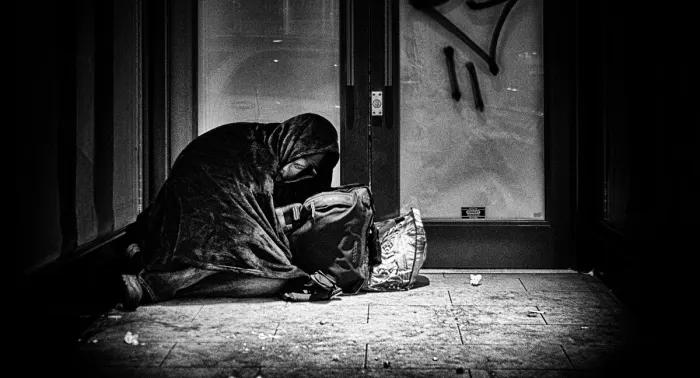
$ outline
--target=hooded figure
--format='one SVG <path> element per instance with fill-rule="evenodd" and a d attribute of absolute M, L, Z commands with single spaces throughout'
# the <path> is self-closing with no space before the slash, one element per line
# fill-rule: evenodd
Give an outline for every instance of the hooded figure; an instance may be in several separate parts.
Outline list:
<path fill-rule="evenodd" d="M 123 294 L 122 302 L 125 308 L 135 308 L 139 303 L 169 299 L 176 295 L 218 295 L 251 296 L 273 293 L 287 287 L 290 282 L 308 282 L 309 275 L 291 263 L 292 257 L 289 242 L 282 229 L 275 208 L 302 201 L 312 195 L 330 188 L 333 169 L 339 159 L 338 134 L 333 125 L 320 115 L 306 113 L 279 123 L 233 123 L 220 126 L 197 137 L 178 156 L 167 179 L 152 202 L 127 229 L 127 239 L 131 244 L 126 256 L 138 255 L 141 265 L 137 274 L 122 274 Z"/>

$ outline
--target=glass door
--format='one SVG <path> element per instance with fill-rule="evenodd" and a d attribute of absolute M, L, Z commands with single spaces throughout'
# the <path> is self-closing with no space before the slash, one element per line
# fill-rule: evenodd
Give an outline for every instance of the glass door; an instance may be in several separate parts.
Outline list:
<path fill-rule="evenodd" d="M 261 1 L 224 0 L 210 1 L 200 0 L 198 12 L 198 133 L 201 134 L 217 126 L 232 122 L 280 122 L 301 113 L 312 112 L 324 116 L 340 130 L 341 117 L 340 16 L 339 0 L 287 0 Z M 333 185 L 340 184 L 340 164 L 334 171 Z"/>
<path fill-rule="evenodd" d="M 423 217 L 430 249 L 426 266 L 436 268 L 567 268 L 572 262 L 570 215 L 571 205 L 572 134 L 574 129 L 575 57 L 574 4 L 546 4 L 541 0 L 463 1 L 449 0 L 401 0 L 397 1 L 372 2 L 370 13 L 383 15 L 371 17 L 370 61 L 383 61 L 383 67 L 370 63 L 371 91 L 382 91 L 385 100 L 383 116 L 373 116 L 370 129 L 372 187 L 382 208 L 380 218 L 396 216 L 410 207 L 419 209 Z"/>
<path fill-rule="evenodd" d="M 493 220 L 545 219 L 543 139 L 544 133 L 544 100 L 542 18 L 542 0 L 509 1 L 505 3 L 480 9 L 463 2 L 449 2 L 439 6 L 411 4 L 411 0 L 402 0 L 399 7 L 400 123 L 400 203 L 420 208 L 425 220 L 439 219 L 475 222 Z"/>

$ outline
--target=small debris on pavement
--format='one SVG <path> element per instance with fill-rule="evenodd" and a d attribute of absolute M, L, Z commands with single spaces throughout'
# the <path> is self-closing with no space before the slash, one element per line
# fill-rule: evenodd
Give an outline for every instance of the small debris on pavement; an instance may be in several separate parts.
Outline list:
<path fill-rule="evenodd" d="M 94 344 L 95 344 L 99 341 L 97 339 L 93 339 L 91 342 Z"/>
<path fill-rule="evenodd" d="M 390 365 L 390 361 L 386 360 L 383 363 L 383 367 L 385 368 L 389 368 L 391 364 Z"/>
<path fill-rule="evenodd" d="M 437 357 L 433 357 L 432 359 L 433 361 L 437 361 L 439 359 Z"/>
<path fill-rule="evenodd" d="M 111 319 L 118 319 L 122 318 L 122 315 L 109 315 L 108 318 Z"/>
<path fill-rule="evenodd" d="M 543 314 L 546 312 L 542 311 L 534 310 L 529 310 L 528 312 L 528 316 L 531 317 L 535 317 L 539 315 L 539 314 Z"/>
<path fill-rule="evenodd" d="M 278 338 L 282 336 L 276 335 L 261 333 L 259 333 L 258 336 L 259 339 L 276 338 Z"/>
<path fill-rule="evenodd" d="M 321 320 L 319 323 L 322 325 L 326 324 L 328 321 L 326 320 Z"/>
<path fill-rule="evenodd" d="M 340 360 L 340 356 L 337 354 L 333 354 L 332 357 L 333 361 L 338 361 Z"/>
<path fill-rule="evenodd" d="M 473 275 L 470 275 L 470 283 L 472 286 L 476 286 L 480 285 L 480 282 L 482 278 L 482 275 L 479 274 L 475 275 L 471 274 Z"/>
<path fill-rule="evenodd" d="M 586 326 L 582 326 L 581 329 L 587 329 L 590 327 Z"/>
<path fill-rule="evenodd" d="M 137 334 L 133 334 L 129 331 L 130 332 L 127 332 L 124 338 L 125 343 L 133 345 L 139 345 L 139 343 L 138 339 L 139 335 Z"/>

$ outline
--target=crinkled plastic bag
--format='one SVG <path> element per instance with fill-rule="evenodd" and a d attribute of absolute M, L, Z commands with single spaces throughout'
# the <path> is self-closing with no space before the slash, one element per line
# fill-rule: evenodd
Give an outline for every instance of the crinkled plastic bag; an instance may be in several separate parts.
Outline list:
<path fill-rule="evenodd" d="M 376 223 L 379 233 L 382 260 L 381 264 L 372 267 L 369 279 L 365 283 L 362 289 L 366 291 L 398 291 L 411 289 L 425 260 L 427 251 L 427 241 L 420 213 L 417 208 L 411 208 L 404 216 L 391 220 Z"/>

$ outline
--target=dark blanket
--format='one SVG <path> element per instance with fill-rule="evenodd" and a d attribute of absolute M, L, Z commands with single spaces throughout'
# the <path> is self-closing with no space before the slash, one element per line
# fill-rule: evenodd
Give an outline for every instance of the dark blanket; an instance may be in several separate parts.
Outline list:
<path fill-rule="evenodd" d="M 339 152 L 337 131 L 329 121 L 315 114 L 303 114 L 281 123 L 262 124 L 256 123 L 234 123 L 220 126 L 205 133 L 195 139 L 183 150 L 174 163 L 169 177 L 152 202 L 127 229 L 127 237 L 141 246 L 147 271 L 174 271 L 190 266 L 219 271 L 231 271 L 264 277 L 289 279 L 309 276 L 290 262 L 292 257 L 288 240 L 282 230 L 275 213 L 275 207 L 302 201 L 311 194 L 328 189 L 331 183 L 332 171 L 338 160 Z M 304 158 L 313 158 L 313 165 L 296 177 L 282 177 L 281 171 Z"/>

